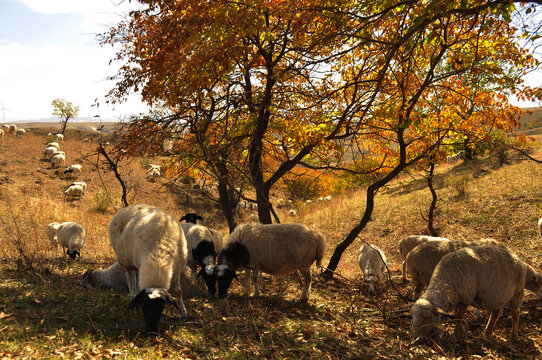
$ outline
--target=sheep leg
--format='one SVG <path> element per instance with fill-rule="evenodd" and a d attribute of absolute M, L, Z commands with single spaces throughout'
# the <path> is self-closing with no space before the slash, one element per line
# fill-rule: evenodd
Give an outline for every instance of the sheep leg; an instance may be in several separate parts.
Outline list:
<path fill-rule="evenodd" d="M 407 282 L 406 271 L 406 263 L 407 262 L 403 261 L 402 266 L 402 280 L 403 282 Z"/>
<path fill-rule="evenodd" d="M 414 299 L 415 301 L 419 299 L 422 293 L 423 289 L 423 285 L 419 284 L 415 284 L 414 291 Z"/>
<path fill-rule="evenodd" d="M 521 291 L 518 295 L 513 298 L 512 299 L 511 303 L 512 317 L 512 328 L 511 339 L 515 341 L 518 336 L 519 328 L 519 322 L 520 310 L 521 304 L 523 300 L 523 291 Z"/>
<path fill-rule="evenodd" d="M 499 309 L 491 311 L 490 317 L 486 326 L 485 331 L 486 336 L 490 336 L 492 333 L 495 327 L 497 321 L 500 315 L 501 309 Z"/>
<path fill-rule="evenodd" d="M 131 298 L 133 298 L 137 295 L 138 291 L 138 287 L 137 280 L 138 282 L 137 275 L 137 271 L 127 270 L 126 271 L 127 282 Z"/>
<path fill-rule="evenodd" d="M 173 278 L 174 279 L 171 284 L 171 292 L 176 296 L 178 296 L 179 300 L 179 309 L 183 317 L 187 317 L 187 311 L 184 304 L 183 299 L 182 288 L 180 282 L 180 273 L 175 272 Z"/>
<path fill-rule="evenodd" d="M 253 296 L 255 297 L 259 296 L 259 270 L 257 269 L 253 269 L 252 272 L 252 278 L 254 285 L 254 292 Z"/>
<path fill-rule="evenodd" d="M 466 312 L 467 306 L 463 304 L 458 304 L 455 309 L 456 320 L 455 329 L 453 334 L 453 338 L 457 341 L 461 341 L 462 340 L 464 335 L 463 320 L 465 312 Z"/>
<path fill-rule="evenodd" d="M 300 270 L 298 270 L 299 274 L 303 277 L 304 281 L 303 288 L 301 296 L 301 301 L 302 301 L 306 302 L 308 299 L 309 293 L 311 289 L 311 284 L 312 278 L 310 268 L 306 269 Z"/>
<path fill-rule="evenodd" d="M 251 271 L 252 270 L 248 269 L 246 271 L 245 269 L 244 285 L 245 291 L 245 295 L 250 296 L 250 279 Z"/>

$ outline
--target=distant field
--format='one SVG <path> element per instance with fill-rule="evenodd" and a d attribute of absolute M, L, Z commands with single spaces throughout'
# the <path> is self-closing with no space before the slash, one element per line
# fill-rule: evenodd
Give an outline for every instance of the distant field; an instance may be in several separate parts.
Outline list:
<path fill-rule="evenodd" d="M 542 108 L 525 108 L 523 110 L 532 112 L 531 113 L 525 114 L 521 117 L 519 121 L 521 125 L 519 131 L 521 133 L 532 136 L 542 133 Z"/>

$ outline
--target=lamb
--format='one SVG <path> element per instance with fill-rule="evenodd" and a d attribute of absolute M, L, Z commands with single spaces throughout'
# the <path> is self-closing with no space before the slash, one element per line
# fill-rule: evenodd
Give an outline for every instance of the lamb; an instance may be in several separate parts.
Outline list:
<path fill-rule="evenodd" d="M 196 213 L 187 213 L 179 219 L 179 222 L 181 222 L 184 220 L 188 223 L 190 223 L 197 224 L 197 220 L 203 220 L 203 218 L 199 215 Z"/>
<path fill-rule="evenodd" d="M 406 258 L 409 252 L 417 246 L 421 244 L 430 240 L 435 241 L 449 241 L 449 239 L 440 237 L 436 237 L 421 235 L 410 235 L 403 239 L 398 243 L 398 248 L 401 256 L 403 260 L 402 267 L 403 271 L 402 276 L 402 280 L 406 282 L 407 281 L 406 272 Z"/>
<path fill-rule="evenodd" d="M 74 260 L 78 254 L 80 257 L 80 251 L 85 242 L 86 237 L 84 230 L 82 226 L 76 223 L 72 222 L 62 222 L 58 227 L 56 233 L 57 238 L 59 243 L 63 248 L 63 249 L 67 249 L 66 253 Z"/>
<path fill-rule="evenodd" d="M 51 159 L 51 164 L 52 168 L 63 166 L 65 166 L 65 155 L 63 154 L 55 153 Z"/>
<path fill-rule="evenodd" d="M 48 238 L 50 241 L 52 246 L 58 247 L 58 244 L 57 231 L 60 224 L 56 222 L 51 222 L 53 223 L 49 223 L 46 229 L 46 233 Z"/>
<path fill-rule="evenodd" d="M 411 283 L 414 288 L 414 299 L 418 299 L 422 291 L 429 283 L 434 270 L 437 265 L 443 256 L 449 253 L 465 247 L 481 245 L 505 246 L 495 240 L 491 239 L 483 239 L 476 241 L 441 241 L 430 240 L 415 247 L 406 257 L 406 264 L 407 270 L 411 277 Z"/>
<path fill-rule="evenodd" d="M 111 221 L 109 228 L 110 241 L 115 252 L 117 261 L 126 271 L 129 291 L 132 298 L 129 309 L 142 305 L 146 332 L 157 332 L 162 312 L 166 304 L 170 304 L 176 307 L 183 316 L 187 315 L 186 309 L 183 302 L 180 278 L 182 270 L 186 267 L 187 255 L 186 239 L 179 223 L 165 211 L 150 205 L 140 204 L 125 207 L 116 213 Z M 170 292 L 179 296 L 179 306 L 173 299 Z"/>
<path fill-rule="evenodd" d="M 374 294 L 375 290 L 375 286 L 383 275 L 385 274 L 387 261 L 384 253 L 377 245 L 364 244 L 359 248 L 358 263 L 364 276 L 363 281 L 369 285 L 369 292 Z"/>
<path fill-rule="evenodd" d="M 112 289 L 115 291 L 122 293 L 128 293 L 129 291 L 127 283 L 126 270 L 117 262 L 116 262 L 105 270 L 88 270 L 83 274 L 82 285 L 85 286 L 89 285 L 106 289 Z M 185 267 L 184 271 L 182 271 L 180 280 L 184 299 L 191 298 L 199 296 L 199 289 L 196 282 L 195 276 L 189 268 Z"/>
<path fill-rule="evenodd" d="M 214 275 L 216 266 L 215 265 L 216 255 L 222 246 L 222 238 L 219 232 L 215 230 L 207 228 L 207 227 L 186 222 L 187 223 L 180 223 L 186 238 L 188 255 L 187 256 L 187 265 L 196 275 L 196 268 L 198 264 L 202 268 L 196 277 L 202 276 L 205 282 L 209 292 L 213 297 L 216 292 L 216 279 Z"/>
<path fill-rule="evenodd" d="M 16 137 L 23 137 L 27 135 L 25 129 L 17 129 L 16 133 Z"/>
<path fill-rule="evenodd" d="M 63 141 L 64 139 L 64 135 L 60 133 L 56 133 L 54 137 L 55 141 Z"/>
<path fill-rule="evenodd" d="M 51 160 L 51 159 L 57 150 L 57 148 L 53 147 L 46 147 L 44 152 L 43 154 L 44 160 Z"/>
<path fill-rule="evenodd" d="M 72 177 L 76 177 L 81 173 L 82 169 L 82 165 L 78 164 L 72 164 L 64 170 L 64 175 L 70 174 Z"/>
<path fill-rule="evenodd" d="M 259 271 L 274 275 L 284 275 L 297 270 L 304 280 L 301 301 L 307 301 L 311 287 L 311 265 L 316 260 L 317 266 L 321 266 L 321 262 L 325 251 L 325 241 L 321 234 L 300 224 L 268 224 L 252 223 L 238 226 L 229 237 L 218 256 L 218 265 L 216 273 L 219 297 L 225 297 L 237 270 L 242 269 L 253 270 L 254 296 L 259 296 Z M 245 289 L 247 296 L 250 291 L 250 271 L 248 271 L 245 281 Z"/>
<path fill-rule="evenodd" d="M 66 189 L 64 193 L 65 195 L 68 200 L 73 200 L 81 198 L 84 194 L 85 190 L 83 186 L 81 185 L 75 184 L 77 185 L 71 185 Z"/>
<path fill-rule="evenodd" d="M 417 300 L 412 309 L 412 329 L 415 337 L 424 337 L 434 325 L 439 322 L 440 315 L 451 316 L 446 312 L 454 310 L 457 321 L 454 333 L 454 338 L 459 341 L 463 336 L 462 320 L 467 307 L 472 305 L 492 312 L 485 329 L 486 335 L 491 335 L 502 308 L 507 304 L 511 307 L 513 323 L 511 335 L 513 341 L 518 335 L 520 306 L 522 302 L 525 288 L 534 292 L 542 298 L 542 274 L 537 272 L 505 247 L 488 245 L 466 247 L 445 255 L 437 266 L 426 291 L 421 298 Z"/>

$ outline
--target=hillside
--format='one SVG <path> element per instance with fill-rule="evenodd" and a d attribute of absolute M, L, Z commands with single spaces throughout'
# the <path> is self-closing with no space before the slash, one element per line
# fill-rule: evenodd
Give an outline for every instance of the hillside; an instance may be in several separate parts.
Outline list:
<path fill-rule="evenodd" d="M 67 163 L 82 163 L 85 170 L 77 180 L 88 182 L 87 194 L 80 201 L 66 202 L 62 192 L 71 181 L 41 159 L 48 129 L 43 127 L 21 140 L 7 134 L 0 144 L 0 309 L 0 358 L 214 358 L 218 359 L 303 358 L 332 359 L 453 358 L 460 357 L 525 359 L 542 357 L 542 306 L 534 294 L 527 291 L 520 318 L 520 339 L 514 343 L 509 340 L 511 320 L 507 310 L 501 315 L 493 338 L 483 337 L 483 325 L 469 312 L 465 344 L 455 344 L 450 341 L 451 324 L 445 324 L 432 333 L 434 341 L 419 345 L 412 344 L 410 336 L 409 306 L 389 284 L 381 283 L 379 297 L 373 297 L 356 284 L 362 278 L 357 262 L 357 252 L 363 240 L 382 247 L 387 256 L 394 286 L 401 294 L 412 295 L 411 285 L 401 283 L 401 261 L 395 244 L 409 234 L 426 233 L 425 215 L 431 199 L 423 179 L 415 174 L 403 175 L 378 194 L 372 220 L 356 242 L 345 252 L 333 280 L 326 281 L 319 275 L 314 276 L 313 289 L 308 304 L 297 303 L 301 288 L 295 275 L 277 278 L 264 275 L 259 299 L 245 298 L 241 284 L 234 282 L 229 299 L 215 301 L 204 296 L 184 301 L 190 318 L 181 320 L 173 309 L 166 310 L 161 322 L 162 334 L 151 339 L 140 333 L 144 325 L 140 311 L 126 311 L 130 296 L 107 290 L 81 287 L 80 282 L 85 270 L 108 267 L 116 260 L 108 239 L 108 224 L 116 209 L 120 208 L 120 188 L 115 178 L 95 155 L 95 143 L 82 142 L 92 131 L 71 129 L 61 147 L 66 153 Z M 509 246 L 525 261 L 540 270 L 542 263 L 542 244 L 536 230 L 537 219 L 542 215 L 542 165 L 521 160 L 516 154 L 509 154 L 510 162 L 500 169 L 492 157 L 469 164 L 445 165 L 438 168 L 435 182 L 439 196 L 436 224 L 441 236 L 459 240 L 491 237 Z M 130 189 L 129 203 L 149 203 L 164 209 L 176 217 L 193 210 L 203 215 L 203 224 L 217 229 L 226 237 L 226 225 L 217 205 L 195 189 L 190 181 L 172 181 L 162 178 L 150 183 L 145 176 L 145 164 L 160 162 L 156 159 L 139 158 L 119 165 Z M 364 207 L 364 190 L 334 195 L 332 200 L 307 206 L 296 204 L 300 217 L 290 219 L 282 208 L 277 210 L 283 222 L 296 221 L 318 229 L 325 237 L 328 244 L 323 264 L 327 264 L 335 247 L 359 220 Z M 76 221 L 87 231 L 87 241 L 78 260 L 72 261 L 50 246 L 44 229 L 52 221 Z M 542 152 L 537 149 L 534 156 L 542 160 Z"/>

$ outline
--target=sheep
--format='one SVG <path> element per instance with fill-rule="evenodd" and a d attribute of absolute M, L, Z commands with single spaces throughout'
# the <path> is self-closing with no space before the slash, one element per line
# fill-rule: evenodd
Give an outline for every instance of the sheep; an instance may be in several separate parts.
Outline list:
<path fill-rule="evenodd" d="M 369 293 L 374 294 L 375 290 L 375 286 L 383 275 L 385 274 L 387 261 L 384 253 L 377 245 L 364 244 L 360 248 L 358 254 L 358 263 L 363 275 L 364 284 L 365 283 L 369 284 Z"/>
<path fill-rule="evenodd" d="M 293 217 L 297 217 L 297 213 L 295 209 L 290 209 L 288 213 L 289 216 Z"/>
<path fill-rule="evenodd" d="M 53 222 L 49 223 L 46 229 L 46 233 L 48 238 L 50 241 L 52 246 L 58 247 L 58 244 L 57 231 L 60 224 L 56 222 Z"/>
<path fill-rule="evenodd" d="M 82 169 L 82 165 L 78 164 L 72 164 L 64 170 L 64 175 L 67 176 L 68 174 L 72 177 L 76 177 L 81 173 Z"/>
<path fill-rule="evenodd" d="M 105 270 L 88 270 L 83 274 L 82 285 L 85 286 L 89 285 L 106 289 L 112 289 L 115 291 L 122 293 L 129 293 L 127 278 L 125 269 L 117 262 L 116 262 Z M 180 281 L 184 299 L 191 298 L 199 296 L 199 289 L 196 282 L 195 276 L 191 270 L 187 267 L 181 273 Z"/>
<path fill-rule="evenodd" d="M 285 207 L 285 200 L 283 198 L 279 198 L 277 201 L 277 208 L 280 208 L 278 209 Z"/>
<path fill-rule="evenodd" d="M 403 260 L 402 265 L 402 279 L 405 283 L 407 281 L 406 272 L 406 264 L 405 260 L 409 252 L 417 246 L 421 244 L 430 240 L 435 241 L 449 241 L 449 239 L 441 237 L 436 237 L 421 235 L 410 235 L 403 239 L 398 243 L 398 248 L 401 256 Z"/>
<path fill-rule="evenodd" d="M 16 137 L 23 137 L 27 135 L 25 129 L 17 129 L 16 133 Z"/>
<path fill-rule="evenodd" d="M 214 275 L 216 255 L 222 246 L 222 238 L 219 232 L 200 225 L 193 224 L 193 223 L 186 222 L 181 224 L 186 239 L 188 255 L 187 256 L 187 266 L 196 274 L 196 268 L 198 264 L 202 269 L 197 273 L 197 277 L 202 276 L 212 297 L 216 292 L 216 280 Z"/>
<path fill-rule="evenodd" d="M 218 256 L 217 269 L 216 273 L 219 297 L 225 297 L 237 270 L 242 269 L 253 270 L 254 296 L 259 296 L 259 271 L 274 275 L 284 275 L 297 270 L 304 280 L 301 301 L 307 301 L 311 287 L 311 265 L 316 260 L 317 266 L 321 266 L 321 262 L 325 251 L 325 241 L 321 234 L 300 224 L 293 223 L 287 224 L 270 224 L 266 225 L 257 223 L 239 225 L 228 238 Z M 250 290 L 250 271 L 248 271 L 245 281 L 245 291 L 248 296 Z"/>
<path fill-rule="evenodd" d="M 430 240 L 415 247 L 406 257 L 406 264 L 407 270 L 411 277 L 411 283 L 414 288 L 414 299 L 418 299 L 422 291 L 429 283 L 434 270 L 437 265 L 443 256 L 458 249 L 471 246 L 482 245 L 504 246 L 497 241 L 492 239 L 483 239 L 476 241 L 441 241 Z"/>
<path fill-rule="evenodd" d="M 2 129 L 0 129 L 0 139 L 3 139 L 4 135 L 4 130 Z"/>
<path fill-rule="evenodd" d="M 9 125 L 5 124 L 4 124 L 0 126 L 0 128 L 6 131 L 9 131 Z"/>
<path fill-rule="evenodd" d="M 187 255 L 187 248 L 184 233 L 180 225 L 170 214 L 153 206 L 141 204 L 125 207 L 116 213 L 111 220 L 109 228 L 110 241 L 115 253 L 117 262 L 125 269 L 128 281 L 128 286 L 131 297 L 130 309 L 141 306 L 145 322 L 145 332 L 157 332 L 162 312 L 166 304 L 174 305 L 184 317 L 187 315 L 182 296 L 180 277 L 182 270 L 186 267 Z M 171 293 L 179 296 L 179 306 L 172 297 Z"/>
<path fill-rule="evenodd" d="M 237 203 L 236 207 L 236 211 L 239 213 L 247 209 L 247 202 L 243 200 L 241 200 Z"/>
<path fill-rule="evenodd" d="M 44 152 L 43 155 L 44 160 L 51 160 L 51 159 L 56 151 L 57 151 L 57 148 L 53 147 L 46 147 Z"/>
<path fill-rule="evenodd" d="M 179 219 L 179 222 L 181 222 L 184 220 L 188 223 L 190 223 L 197 224 L 197 220 L 203 220 L 203 218 L 199 215 L 196 213 L 187 213 Z"/>
<path fill-rule="evenodd" d="M 466 247 L 445 255 L 437 265 L 426 292 L 417 300 L 412 309 L 412 328 L 414 336 L 418 338 L 425 336 L 434 325 L 439 322 L 440 315 L 451 316 L 446 313 L 454 309 L 456 321 L 454 337 L 457 341 L 463 338 L 462 320 L 467 307 L 472 305 L 492 312 L 484 331 L 487 336 L 491 335 L 503 306 L 510 305 L 512 312 L 513 325 L 511 334 L 513 341 L 518 335 L 519 318 L 520 308 L 524 294 L 524 287 L 542 297 L 542 274 L 537 272 L 505 247 L 487 245 Z"/>
<path fill-rule="evenodd" d="M 54 135 L 55 142 L 56 141 L 63 141 L 64 139 L 64 135 L 60 133 L 58 133 Z"/>
<path fill-rule="evenodd" d="M 333 196 L 329 195 L 325 197 L 324 196 L 324 201 L 331 201 L 332 197 Z"/>
<path fill-rule="evenodd" d="M 17 129 L 17 126 L 13 124 L 10 124 L 9 127 L 9 133 L 13 133 L 12 134 L 16 133 Z"/>
<path fill-rule="evenodd" d="M 542 219 L 541 217 L 538 221 L 538 234 L 542 239 Z"/>
<path fill-rule="evenodd" d="M 323 197 L 319 197 L 316 201 L 318 203 L 323 202 L 324 198 L 323 200 Z"/>
<path fill-rule="evenodd" d="M 59 243 L 63 248 L 63 249 L 67 249 L 66 254 L 70 256 L 74 260 L 78 254 L 80 257 L 80 251 L 85 242 L 86 237 L 85 232 L 82 226 L 76 223 L 72 222 L 62 222 L 58 227 L 56 233 L 57 238 Z"/>
<path fill-rule="evenodd" d="M 79 185 L 83 188 L 83 192 L 86 192 L 87 186 L 86 182 L 80 181 L 76 182 L 71 182 L 73 183 L 69 186 L 75 185 Z"/>
<path fill-rule="evenodd" d="M 45 146 L 48 147 L 54 147 L 58 150 L 60 150 L 60 146 L 59 146 L 58 142 L 50 142 Z"/>
<path fill-rule="evenodd" d="M 63 154 L 55 153 L 51 159 L 51 164 L 52 168 L 63 166 L 65 166 L 65 155 Z"/>
<path fill-rule="evenodd" d="M 161 176 L 160 171 L 156 169 L 152 169 L 147 172 L 147 177 L 150 181 L 154 181 Z"/>
<path fill-rule="evenodd" d="M 70 200 L 80 199 L 84 194 L 84 190 L 83 186 L 79 185 L 70 185 L 65 191 L 64 193 L 67 199 Z"/>

